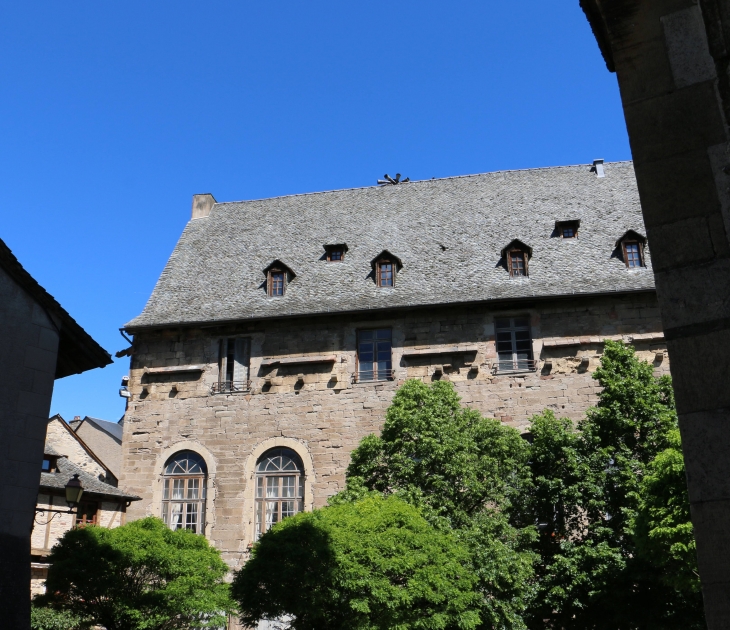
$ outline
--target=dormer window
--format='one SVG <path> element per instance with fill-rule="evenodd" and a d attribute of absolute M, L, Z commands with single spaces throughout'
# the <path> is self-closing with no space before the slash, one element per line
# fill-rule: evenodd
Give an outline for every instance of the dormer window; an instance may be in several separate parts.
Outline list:
<path fill-rule="evenodd" d="M 640 268 L 645 266 L 644 255 L 644 246 L 646 242 L 646 238 L 630 229 L 615 245 L 619 248 L 625 264 L 628 269 Z"/>
<path fill-rule="evenodd" d="M 266 283 L 267 295 L 270 297 L 283 297 L 287 291 L 287 286 L 295 276 L 293 271 L 279 260 L 275 260 L 263 271 L 266 275 Z"/>
<path fill-rule="evenodd" d="M 559 237 L 565 239 L 569 239 L 576 238 L 577 236 L 580 221 L 575 220 L 571 221 L 560 221 L 556 222 L 556 232 Z"/>
<path fill-rule="evenodd" d="M 518 240 L 514 240 L 501 251 L 502 255 L 511 278 L 528 277 L 528 261 L 532 254 L 532 249 Z"/>
<path fill-rule="evenodd" d="M 269 271 L 269 297 L 279 297 L 284 295 L 285 287 L 285 273 L 281 270 L 273 269 Z"/>
<path fill-rule="evenodd" d="M 344 257 L 347 250 L 347 245 L 343 243 L 344 244 L 337 244 L 325 245 L 326 254 L 326 258 L 327 262 L 340 262 L 344 260 Z"/>
<path fill-rule="evenodd" d="M 383 288 L 394 288 L 396 275 L 402 266 L 401 260 L 387 251 L 383 251 L 380 255 L 371 261 L 375 276 L 377 286 Z"/>

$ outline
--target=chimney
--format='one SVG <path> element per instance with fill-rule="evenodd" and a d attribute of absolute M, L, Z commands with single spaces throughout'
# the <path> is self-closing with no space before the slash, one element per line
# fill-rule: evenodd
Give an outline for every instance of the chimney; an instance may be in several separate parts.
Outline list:
<path fill-rule="evenodd" d="M 213 206 L 216 202 L 212 194 L 208 193 L 200 194 L 193 195 L 192 202 L 192 219 L 203 218 L 208 217 Z"/>
<path fill-rule="evenodd" d="M 605 177 L 604 166 L 604 159 L 594 159 L 593 164 L 593 170 L 598 178 L 602 178 Z"/>

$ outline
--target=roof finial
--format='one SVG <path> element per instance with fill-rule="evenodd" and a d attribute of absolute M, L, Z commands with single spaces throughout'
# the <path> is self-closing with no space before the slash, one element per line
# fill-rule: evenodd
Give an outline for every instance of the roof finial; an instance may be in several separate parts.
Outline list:
<path fill-rule="evenodd" d="M 390 177 L 387 173 L 384 176 L 385 179 L 383 180 L 378 179 L 377 181 L 378 185 L 386 185 L 390 184 L 392 185 L 396 185 L 400 183 L 406 183 L 410 181 L 410 177 L 406 177 L 403 181 L 400 180 L 401 174 L 399 173 L 396 174 L 395 178 Z"/>

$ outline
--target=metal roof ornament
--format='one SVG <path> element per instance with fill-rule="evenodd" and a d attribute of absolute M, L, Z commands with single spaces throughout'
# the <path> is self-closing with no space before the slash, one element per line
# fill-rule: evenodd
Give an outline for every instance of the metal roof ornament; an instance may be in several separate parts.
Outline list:
<path fill-rule="evenodd" d="M 396 174 L 395 178 L 390 177 L 387 173 L 384 176 L 385 180 L 378 179 L 377 182 L 378 185 L 396 185 L 400 183 L 406 183 L 410 181 L 410 178 L 408 177 L 401 181 L 401 174 L 399 173 Z"/>

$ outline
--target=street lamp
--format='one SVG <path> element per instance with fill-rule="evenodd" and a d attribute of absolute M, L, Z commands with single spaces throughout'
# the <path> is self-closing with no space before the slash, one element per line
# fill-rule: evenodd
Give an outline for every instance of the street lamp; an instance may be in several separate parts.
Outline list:
<path fill-rule="evenodd" d="M 77 508 L 84 490 L 78 474 L 74 474 L 65 486 L 65 498 L 70 510 L 61 510 L 41 508 L 36 507 L 35 512 L 38 513 L 53 513 L 74 514 L 74 508 Z"/>
<path fill-rule="evenodd" d="M 65 487 L 65 491 L 66 501 L 70 509 L 72 509 L 78 505 L 84 490 L 79 478 L 79 474 L 75 474 L 68 482 Z"/>

